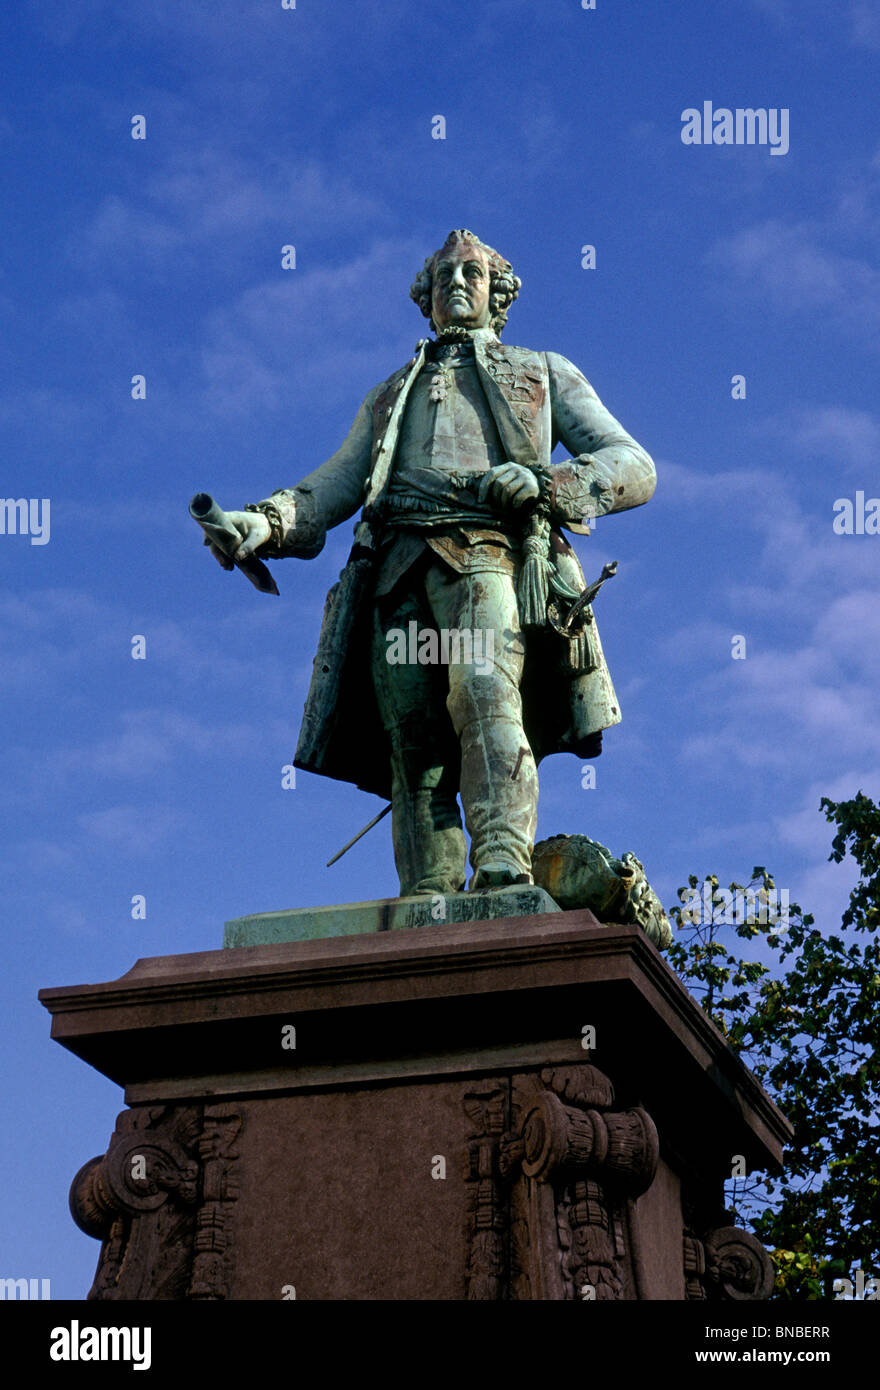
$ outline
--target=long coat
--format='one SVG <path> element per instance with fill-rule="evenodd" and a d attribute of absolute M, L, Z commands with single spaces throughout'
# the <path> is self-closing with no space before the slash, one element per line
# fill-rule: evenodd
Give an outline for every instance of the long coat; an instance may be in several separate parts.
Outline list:
<path fill-rule="evenodd" d="M 311 557 L 321 550 L 327 530 L 364 508 L 350 561 L 328 596 L 294 765 L 355 784 L 385 797 L 390 796 L 390 751 L 373 695 L 369 656 L 374 558 L 371 520 L 390 477 L 409 391 L 425 362 L 427 341 L 421 340 L 411 361 L 367 394 L 345 443 L 332 457 L 293 488 L 280 490 L 254 508 L 266 508 L 275 521 L 276 542 L 267 555 Z M 588 534 L 591 518 L 643 504 L 652 496 L 657 478 L 652 459 L 605 408 L 578 369 L 563 356 L 502 344 L 490 329 L 474 332 L 476 368 L 508 459 L 527 465 L 542 464 L 552 475 L 550 500 L 554 557 L 560 576 L 579 592 L 587 586 L 578 561 L 559 528 Z M 586 658 L 572 664 L 568 643 L 550 628 L 528 631 L 522 691 L 525 727 L 536 762 L 553 752 L 569 751 L 583 757 L 598 753 L 601 731 L 620 721 L 620 710 L 591 613 Z M 560 440 L 573 457 L 557 464 L 550 463 L 553 448 Z"/>

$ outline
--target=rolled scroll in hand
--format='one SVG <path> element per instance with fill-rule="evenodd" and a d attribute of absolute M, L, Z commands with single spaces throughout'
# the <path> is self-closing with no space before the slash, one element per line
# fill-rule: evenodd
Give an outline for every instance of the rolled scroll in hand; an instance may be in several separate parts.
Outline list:
<path fill-rule="evenodd" d="M 252 554 L 242 561 L 234 560 L 235 553 L 242 544 L 244 537 L 231 518 L 208 493 L 199 493 L 194 496 L 189 507 L 190 514 L 201 526 L 208 540 L 233 562 L 261 592 L 279 595 L 279 590 L 267 566 Z"/>

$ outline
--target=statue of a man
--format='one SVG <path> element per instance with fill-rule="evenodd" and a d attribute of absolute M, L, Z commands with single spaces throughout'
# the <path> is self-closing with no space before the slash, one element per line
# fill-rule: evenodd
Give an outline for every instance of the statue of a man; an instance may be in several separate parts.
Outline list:
<path fill-rule="evenodd" d="M 466 848 L 457 798 L 471 839 L 471 891 L 530 882 L 538 795 L 537 762 L 555 750 L 592 758 L 601 750 L 601 732 L 621 716 L 589 603 L 577 602 L 587 586 L 576 557 L 560 528 L 589 533 L 591 518 L 645 504 L 656 487 L 653 461 L 601 403 L 586 379 L 564 356 L 501 344 L 499 336 L 521 284 L 508 261 L 463 228 L 426 260 L 410 291 L 437 336 L 417 344 L 414 359 L 368 393 L 341 448 L 297 485 L 229 515 L 243 538 L 236 558 L 314 557 L 322 549 L 327 531 L 363 508 L 351 560 L 329 597 L 295 764 L 391 797 L 394 852 L 401 895 L 461 892 L 466 882 Z M 444 647 L 424 634 L 470 636 L 448 662 L 437 659 Z M 572 458 L 552 464 L 551 452 L 560 440 Z M 401 634 L 409 636 L 408 659 L 400 661 Z M 211 547 L 227 569 L 232 561 Z"/>

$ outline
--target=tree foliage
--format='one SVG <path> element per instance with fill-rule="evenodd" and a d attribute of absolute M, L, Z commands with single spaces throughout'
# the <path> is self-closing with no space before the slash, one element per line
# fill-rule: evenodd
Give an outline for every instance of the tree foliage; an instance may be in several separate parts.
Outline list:
<path fill-rule="evenodd" d="M 860 792 L 851 801 L 820 801 L 827 821 L 836 827 L 829 858 L 839 863 L 850 855 L 860 872 L 838 931 L 820 930 L 796 903 L 789 904 L 785 919 L 760 910 L 761 900 L 777 901 L 775 880 L 762 865 L 755 868 L 749 885 L 730 884 L 730 893 L 756 894 L 759 911 L 730 918 L 714 875 L 688 882 L 710 905 L 709 913 L 687 915 L 685 888 L 671 912 L 680 934 L 667 956 L 735 1051 L 752 1070 L 795 1128 L 794 1140 L 785 1153 L 782 1178 L 754 1175 L 735 1183 L 730 1200 L 736 1219 L 753 1230 L 772 1253 L 778 1274 L 775 1297 L 792 1300 L 834 1297 L 834 1279 L 880 1276 L 880 1167 L 878 1163 L 880 1068 L 880 808 Z M 731 933 L 751 943 L 750 960 L 742 959 Z"/>

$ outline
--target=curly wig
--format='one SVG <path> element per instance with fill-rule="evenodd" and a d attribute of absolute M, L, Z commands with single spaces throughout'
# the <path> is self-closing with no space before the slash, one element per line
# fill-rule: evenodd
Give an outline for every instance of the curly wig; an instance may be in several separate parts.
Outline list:
<path fill-rule="evenodd" d="M 511 264 L 496 251 L 484 243 L 474 234 L 467 229 L 461 228 L 450 232 L 443 246 L 426 260 L 410 289 L 410 296 L 418 305 L 423 315 L 430 320 L 430 326 L 436 332 L 436 327 L 431 316 L 434 266 L 446 251 L 462 243 L 477 246 L 486 254 L 490 275 L 490 298 L 491 326 L 497 334 L 506 324 L 509 307 L 517 297 L 522 282 L 513 272 Z"/>

